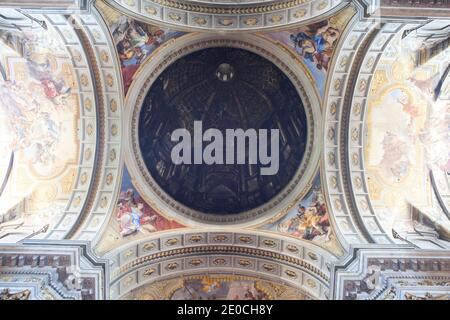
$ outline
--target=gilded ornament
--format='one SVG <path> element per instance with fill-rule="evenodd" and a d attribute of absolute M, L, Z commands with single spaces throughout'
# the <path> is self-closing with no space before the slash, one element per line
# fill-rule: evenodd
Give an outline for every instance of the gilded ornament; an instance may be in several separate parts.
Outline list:
<path fill-rule="evenodd" d="M 286 270 L 285 273 L 286 275 L 292 278 L 296 278 L 297 276 L 297 275 L 294 271 L 290 270 Z"/>
<path fill-rule="evenodd" d="M 143 274 L 143 275 L 147 277 L 153 274 L 156 270 L 155 268 L 149 268 L 145 270 Z"/>
<path fill-rule="evenodd" d="M 352 154 L 352 162 L 355 166 L 359 164 L 359 157 L 358 152 L 357 154 L 356 152 Z"/>
<path fill-rule="evenodd" d="M 170 246 L 174 245 L 178 243 L 178 239 L 176 238 L 172 238 L 168 239 L 165 243 L 166 243 L 166 245 Z"/>
<path fill-rule="evenodd" d="M 219 24 L 220 24 L 224 26 L 230 26 L 234 24 L 234 20 L 232 19 L 221 19 L 219 20 Z"/>
<path fill-rule="evenodd" d="M 203 262 L 202 260 L 198 259 L 192 259 L 194 260 L 190 260 L 189 263 L 190 265 L 194 266 L 198 266 L 202 264 Z"/>
<path fill-rule="evenodd" d="M 196 25 L 200 25 L 202 26 L 207 24 L 207 20 L 205 18 L 201 17 L 194 17 L 193 19 L 194 23 L 198 24 Z"/>
<path fill-rule="evenodd" d="M 96 29 L 93 30 L 93 35 L 96 40 L 100 40 L 101 38 L 101 33 Z"/>
<path fill-rule="evenodd" d="M 356 177 L 354 181 L 355 181 L 355 185 L 359 190 L 362 186 L 362 181 L 360 177 Z"/>
<path fill-rule="evenodd" d="M 118 126 L 115 124 L 114 123 L 111 127 L 111 132 L 112 136 L 116 136 L 118 132 Z"/>
<path fill-rule="evenodd" d="M 108 202 L 108 198 L 105 196 L 103 196 L 100 200 L 100 208 L 102 208 L 102 209 L 106 207 Z"/>
<path fill-rule="evenodd" d="M 331 115 L 335 116 L 334 115 L 336 114 L 337 110 L 337 106 L 336 102 L 333 102 L 330 107 L 330 111 Z"/>
<path fill-rule="evenodd" d="M 270 17 L 269 21 L 273 23 L 277 23 L 281 21 L 282 21 L 283 17 L 282 15 L 274 15 Z"/>
<path fill-rule="evenodd" d="M 293 252 L 295 253 L 299 251 L 298 247 L 294 245 L 290 244 L 289 243 L 286 247 L 288 251 Z"/>
<path fill-rule="evenodd" d="M 251 264 L 252 263 L 248 260 L 241 259 L 238 261 L 239 265 L 246 267 L 250 266 Z"/>
<path fill-rule="evenodd" d="M 106 78 L 106 82 L 109 87 L 112 87 L 114 84 L 114 79 L 112 75 L 111 74 L 107 74 Z"/>
<path fill-rule="evenodd" d="M 88 136 L 91 136 L 94 130 L 92 124 L 88 124 L 86 128 L 86 132 Z"/>
<path fill-rule="evenodd" d="M 82 74 L 81 77 L 81 83 L 83 86 L 87 86 L 89 83 L 88 76 L 87 78 L 86 74 Z"/>
<path fill-rule="evenodd" d="M 337 178 L 334 176 L 332 176 L 331 179 L 331 186 L 334 188 L 338 187 L 337 186 Z"/>
<path fill-rule="evenodd" d="M 73 56 L 72 54 L 74 60 L 79 63 L 82 61 L 82 57 L 80 52 L 78 50 L 74 50 L 73 52 Z"/>
<path fill-rule="evenodd" d="M 328 136 L 328 138 L 331 142 L 335 137 L 335 132 L 334 128 L 329 128 L 327 138 Z"/>
<path fill-rule="evenodd" d="M 335 199 L 334 204 L 337 211 L 341 211 L 342 207 L 341 201 L 339 199 Z"/>
<path fill-rule="evenodd" d="M 299 9 L 301 10 L 298 10 L 292 15 L 296 18 L 300 18 L 305 16 L 307 12 L 307 10 L 303 9 Z"/>
<path fill-rule="evenodd" d="M 317 10 L 323 10 L 328 4 L 328 2 L 327 1 L 324 1 L 320 2 L 317 6 Z"/>
<path fill-rule="evenodd" d="M 213 264 L 218 265 L 222 265 L 226 264 L 226 260 L 222 258 L 217 258 L 213 260 Z"/>
<path fill-rule="evenodd" d="M 343 56 L 340 62 L 340 67 L 343 68 L 347 65 L 348 59 L 348 57 L 347 56 Z"/>
<path fill-rule="evenodd" d="M 354 45 L 355 45 L 358 39 L 358 38 L 356 35 L 354 36 L 350 39 L 349 44 L 353 46 Z"/>
<path fill-rule="evenodd" d="M 169 263 L 166 267 L 165 266 L 166 270 L 174 270 L 178 268 L 179 266 L 179 264 L 175 262 L 171 263 Z"/>
<path fill-rule="evenodd" d="M 308 257 L 315 261 L 319 260 L 318 259 L 317 255 L 316 254 L 312 252 L 308 252 L 308 254 L 306 255 L 310 256 Z"/>
<path fill-rule="evenodd" d="M 361 207 L 364 211 L 368 209 L 368 205 L 367 201 L 365 201 L 364 199 L 360 201 L 360 203 Z"/>
<path fill-rule="evenodd" d="M 316 287 L 316 282 L 313 280 L 309 278 L 306 282 L 309 287 L 314 288 Z"/>
<path fill-rule="evenodd" d="M 359 116 L 361 112 L 361 105 L 360 103 L 356 103 L 354 107 L 353 112 L 355 116 Z"/>
<path fill-rule="evenodd" d="M 112 184 L 114 177 L 112 173 L 108 173 L 106 177 L 106 185 L 108 185 L 108 186 Z"/>
<path fill-rule="evenodd" d="M 124 284 L 126 286 L 130 286 L 132 283 L 134 279 L 133 276 L 129 276 L 129 277 L 125 279 Z"/>
<path fill-rule="evenodd" d="M 249 19 L 245 19 L 244 22 L 245 25 L 252 26 L 256 25 L 258 23 L 258 19 L 256 18 L 247 18 Z"/>
<path fill-rule="evenodd" d="M 87 181 L 87 173 L 85 172 L 81 174 L 80 181 L 83 186 Z"/>
<path fill-rule="evenodd" d="M 106 63 L 109 61 L 109 57 L 106 51 L 104 50 L 102 50 L 100 54 L 100 57 L 103 62 Z"/>
<path fill-rule="evenodd" d="M 359 132 L 358 128 L 353 128 L 351 134 L 352 140 L 355 142 L 357 142 L 359 136 Z"/>
<path fill-rule="evenodd" d="M 372 68 L 372 65 L 373 67 L 375 61 L 374 57 L 370 57 L 367 61 L 366 66 L 368 68 Z"/>
<path fill-rule="evenodd" d="M 212 239 L 216 242 L 224 242 L 228 240 L 228 237 L 224 235 L 217 235 Z"/>
<path fill-rule="evenodd" d="M 248 243 L 252 243 L 253 241 L 253 239 L 251 237 L 247 236 L 240 236 L 239 239 L 241 242 Z"/>
<path fill-rule="evenodd" d="M 262 267 L 266 270 L 270 272 L 274 271 L 275 270 L 275 266 L 271 264 L 263 264 Z"/>
<path fill-rule="evenodd" d="M 116 158 L 116 153 L 115 149 L 111 149 L 109 156 L 109 158 L 111 162 L 115 160 Z"/>
<path fill-rule="evenodd" d="M 193 235 L 189 238 L 190 242 L 195 242 L 193 243 L 199 242 L 204 239 L 203 238 L 203 237 L 199 235 Z"/>
<path fill-rule="evenodd" d="M 154 7 L 150 6 L 146 6 L 144 9 L 146 13 L 150 14 L 151 15 L 156 15 L 157 11 L 158 10 Z"/>
<path fill-rule="evenodd" d="M 87 111 L 91 111 L 92 109 L 92 101 L 88 98 L 87 97 L 84 101 L 84 106 Z"/>
<path fill-rule="evenodd" d="M 155 248 L 155 244 L 153 243 L 147 243 L 143 245 L 143 249 L 146 251 L 149 251 Z"/>
<path fill-rule="evenodd" d="M 335 163 L 335 154 L 333 152 L 329 152 L 328 155 L 328 161 L 330 165 L 334 165 Z"/>
<path fill-rule="evenodd" d="M 264 245 L 268 246 L 269 247 L 274 247 L 276 246 L 276 242 L 272 240 L 268 239 L 264 239 L 266 240 L 263 240 Z"/>
<path fill-rule="evenodd" d="M 134 253 L 134 251 L 130 249 L 131 250 L 129 250 L 123 255 L 127 258 L 131 257 Z"/>
<path fill-rule="evenodd" d="M 168 15 L 171 20 L 179 22 L 180 20 L 181 22 L 182 17 L 178 14 L 174 13 L 169 13 Z"/>
<path fill-rule="evenodd" d="M 334 83 L 334 88 L 337 92 L 341 87 L 341 81 L 340 79 L 336 79 Z"/>
<path fill-rule="evenodd" d="M 85 151 L 85 158 L 88 162 L 91 158 L 92 156 L 92 150 L 89 148 L 88 147 Z"/>
<path fill-rule="evenodd" d="M 360 92 L 362 92 L 367 88 L 367 84 L 366 80 L 361 80 L 359 84 L 359 88 L 358 86 Z"/>
<path fill-rule="evenodd" d="M 75 208 L 79 206 L 81 202 L 81 198 L 82 197 L 78 196 L 74 199 L 73 204 L 73 205 Z"/>
<path fill-rule="evenodd" d="M 116 112 L 117 110 L 117 103 L 115 99 L 112 99 L 110 102 L 110 109 L 112 112 Z"/>

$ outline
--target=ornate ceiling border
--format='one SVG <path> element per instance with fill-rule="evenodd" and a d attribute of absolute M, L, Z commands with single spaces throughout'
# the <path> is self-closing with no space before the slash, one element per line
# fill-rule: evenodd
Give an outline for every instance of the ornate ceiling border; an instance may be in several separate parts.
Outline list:
<path fill-rule="evenodd" d="M 369 247 L 358 247 L 352 248 L 352 254 L 347 261 L 343 261 L 341 265 L 334 265 L 332 284 L 332 298 L 343 300 L 402 300 L 407 299 L 408 295 L 428 297 L 430 299 L 435 295 L 450 295 L 450 259 L 447 251 L 419 250 L 403 245 L 372 245 Z"/>
<path fill-rule="evenodd" d="M 279 280 L 275 282 L 271 279 L 261 277 L 257 278 L 250 272 L 241 272 L 237 274 L 235 272 L 226 274 L 216 274 L 212 273 L 206 274 L 195 274 L 187 276 L 183 274 L 175 278 L 171 277 L 164 280 L 158 279 L 158 281 L 150 281 L 135 289 L 139 294 L 132 291 L 127 295 L 119 297 L 124 300 L 130 299 L 147 300 L 154 300 L 171 299 L 177 290 L 184 288 L 186 281 L 206 278 L 216 281 L 254 281 L 255 288 L 261 291 L 267 296 L 269 300 L 310 300 L 314 299 L 303 291 Z"/>
<path fill-rule="evenodd" d="M 105 225 L 110 213 L 115 204 L 119 186 L 120 174 L 122 168 L 120 139 L 121 133 L 121 118 L 123 95 L 120 72 L 115 53 L 107 28 L 103 23 L 99 13 L 87 15 L 65 16 L 57 14 L 51 14 L 42 16 L 47 22 L 60 36 L 68 52 L 72 58 L 74 71 L 76 75 L 81 104 L 80 135 L 81 144 L 80 155 L 80 169 L 75 180 L 74 190 L 62 215 L 53 228 L 46 233 L 39 234 L 36 238 L 55 239 L 69 238 L 96 241 L 100 236 L 99 230 Z"/>
<path fill-rule="evenodd" d="M 104 256 L 111 262 L 111 298 L 117 298 L 146 283 L 174 277 L 183 274 L 196 274 L 212 272 L 216 273 L 249 272 L 254 275 L 259 274 L 265 278 L 270 277 L 275 280 L 282 280 L 304 291 L 315 298 L 327 299 L 328 295 L 331 265 L 336 262 L 336 258 L 323 249 L 311 243 L 286 237 L 279 237 L 269 236 L 260 232 L 249 232 L 245 230 L 233 232 L 219 231 L 190 230 L 182 232 L 175 231 L 139 240 L 116 249 Z"/>
<path fill-rule="evenodd" d="M 350 244 L 371 242 L 382 243 L 392 243 L 391 239 L 381 227 L 371 208 L 364 174 L 363 159 L 363 128 L 366 97 L 372 76 L 379 58 L 382 54 L 385 47 L 402 26 L 399 22 L 379 25 L 376 19 L 363 20 L 359 21 L 360 17 L 355 17 L 337 51 L 338 55 L 334 59 L 332 67 L 332 76 L 327 79 L 325 106 L 323 167 L 324 177 L 323 181 L 329 203 L 333 210 L 332 220 L 339 240 L 343 246 L 348 248 Z"/>
<path fill-rule="evenodd" d="M 257 30 L 271 28 L 276 28 L 297 23 L 303 23 L 336 12 L 349 2 L 345 0 L 295 0 L 269 1 L 246 3 L 210 3 L 182 0 L 112 0 L 109 4 L 121 11 L 134 17 L 150 23 L 158 22 L 181 28 L 193 30 L 229 31 L 252 30 Z"/>
<path fill-rule="evenodd" d="M 131 176 L 136 187 L 146 201 L 162 214 L 181 221 L 184 225 L 205 226 L 210 226 L 215 223 L 219 223 L 221 227 L 257 225 L 281 213 L 286 213 L 293 203 L 306 188 L 313 178 L 320 155 L 320 129 L 321 117 L 320 102 L 312 85 L 298 62 L 282 49 L 270 42 L 254 35 L 214 35 L 209 34 L 191 34 L 170 42 L 158 50 L 158 55 L 148 59 L 135 76 L 134 81 L 128 92 L 124 117 L 124 136 L 125 160 Z M 285 188 L 271 202 L 252 210 L 231 216 L 223 215 L 207 215 L 184 206 L 173 199 L 162 190 L 152 178 L 144 163 L 139 149 L 138 136 L 138 120 L 141 107 L 146 94 L 153 82 L 158 76 L 169 64 L 187 54 L 204 48 L 224 46 L 246 49 L 262 56 L 277 65 L 288 77 L 296 88 L 304 104 L 307 117 L 308 127 L 307 145 L 304 158 L 295 176 Z"/>
<path fill-rule="evenodd" d="M 27 240 L 20 244 L 0 245 L 0 288 L 9 288 L 12 292 L 29 290 L 31 299 L 91 299 L 100 300 L 109 298 L 109 278 L 107 261 L 97 258 L 86 243 L 60 240 L 55 241 L 43 240 Z"/>

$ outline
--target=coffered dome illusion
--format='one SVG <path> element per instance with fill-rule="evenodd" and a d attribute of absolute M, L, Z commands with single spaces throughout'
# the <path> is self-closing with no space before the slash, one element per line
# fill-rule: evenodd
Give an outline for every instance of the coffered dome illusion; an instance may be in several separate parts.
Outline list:
<path fill-rule="evenodd" d="M 140 112 L 139 121 L 139 144 L 143 160 L 152 177 L 165 193 L 188 208 L 207 214 L 231 215 L 249 211 L 270 202 L 292 180 L 302 161 L 307 141 L 307 121 L 302 101 L 295 87 L 284 73 L 270 61 L 250 51 L 235 48 L 217 47 L 194 52 L 178 60 L 165 69 L 148 91 Z M 249 164 L 247 151 L 245 164 L 173 164 L 171 157 L 172 148 L 178 143 L 171 141 L 171 133 L 178 128 L 186 128 L 194 136 L 194 121 L 202 121 L 204 133 L 208 128 L 218 128 L 225 138 L 226 129 L 272 129 L 279 129 L 279 172 L 273 175 L 260 175 L 261 164 Z M 203 149 L 210 142 L 203 142 Z"/>

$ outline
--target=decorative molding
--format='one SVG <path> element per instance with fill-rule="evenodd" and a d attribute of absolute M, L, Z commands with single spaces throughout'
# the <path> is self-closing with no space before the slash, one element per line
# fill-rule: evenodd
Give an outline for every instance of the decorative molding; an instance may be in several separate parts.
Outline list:
<path fill-rule="evenodd" d="M 289 282 L 293 286 L 301 288 L 316 298 L 326 299 L 330 277 L 329 265 L 336 261 L 335 257 L 321 248 L 311 243 L 286 237 L 270 237 L 263 233 L 249 233 L 245 231 L 237 232 L 201 231 L 190 230 L 180 233 L 176 231 L 164 236 L 155 236 L 128 244 L 109 253 L 104 257 L 111 261 L 111 281 L 112 297 L 119 297 L 149 281 L 158 281 L 181 274 L 185 275 L 209 272 L 248 272 Z M 173 244 L 167 247 L 167 239 L 179 239 Z M 189 241 L 192 237 L 203 239 L 193 244 Z M 270 243 L 276 243 L 278 247 L 272 247 Z M 296 251 L 291 250 L 295 247 Z"/>
<path fill-rule="evenodd" d="M 398 23 L 391 23 L 381 26 L 374 20 L 365 20 L 361 21 L 356 17 L 339 46 L 331 68 L 332 74 L 327 83 L 327 96 L 325 100 L 324 131 L 328 133 L 324 138 L 325 145 L 323 158 L 324 170 L 324 184 L 333 215 L 331 216 L 339 241 L 347 248 L 352 244 L 369 242 L 382 243 L 392 243 L 391 237 L 382 228 L 375 215 L 371 212 L 371 206 L 364 171 L 363 145 L 364 119 L 366 104 L 366 96 L 369 89 L 373 73 L 385 47 L 402 26 Z"/>
<path fill-rule="evenodd" d="M 12 292 L 28 290 L 31 299 L 83 299 L 92 300 L 105 299 L 109 297 L 108 287 L 109 279 L 107 262 L 94 256 L 88 243 L 68 241 L 28 240 L 15 245 L 0 245 L 0 290 L 7 288 Z"/>
<path fill-rule="evenodd" d="M 246 1 L 242 3 L 234 3 L 203 1 L 169 0 L 112 0 L 108 4 L 134 17 L 149 23 L 157 22 L 171 25 L 180 28 L 227 31 L 250 30 L 255 30 L 280 27 L 297 23 L 304 23 L 313 19 L 334 13 L 346 5 L 349 1 L 343 0 L 284 0 Z"/>
<path fill-rule="evenodd" d="M 399 245 L 395 246 L 372 245 L 372 246 L 351 248 L 352 256 L 346 261 L 333 267 L 333 299 L 354 300 L 373 300 L 394 299 L 399 300 L 410 299 L 409 295 L 425 296 L 426 294 L 445 295 L 450 294 L 450 259 L 447 251 L 417 250 L 411 247 Z"/>

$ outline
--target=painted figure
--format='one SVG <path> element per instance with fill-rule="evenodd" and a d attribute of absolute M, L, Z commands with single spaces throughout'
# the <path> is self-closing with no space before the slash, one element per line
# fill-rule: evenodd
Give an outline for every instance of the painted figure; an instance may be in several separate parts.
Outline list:
<path fill-rule="evenodd" d="M 314 63 L 319 70 L 328 70 L 329 61 L 331 60 L 332 55 L 336 42 L 340 35 L 340 30 L 329 25 L 327 21 L 325 21 L 320 23 L 311 25 L 305 31 L 301 31 L 296 34 L 291 34 L 290 38 L 293 43 L 296 50 L 302 57 Z"/>
<path fill-rule="evenodd" d="M 125 93 L 127 91 L 133 80 L 133 76 L 139 67 L 150 54 L 163 43 L 169 39 L 181 34 L 181 33 L 168 30 L 164 30 L 160 28 L 138 22 L 132 19 L 122 17 L 113 25 L 113 34 L 119 56 L 121 62 Z"/>

